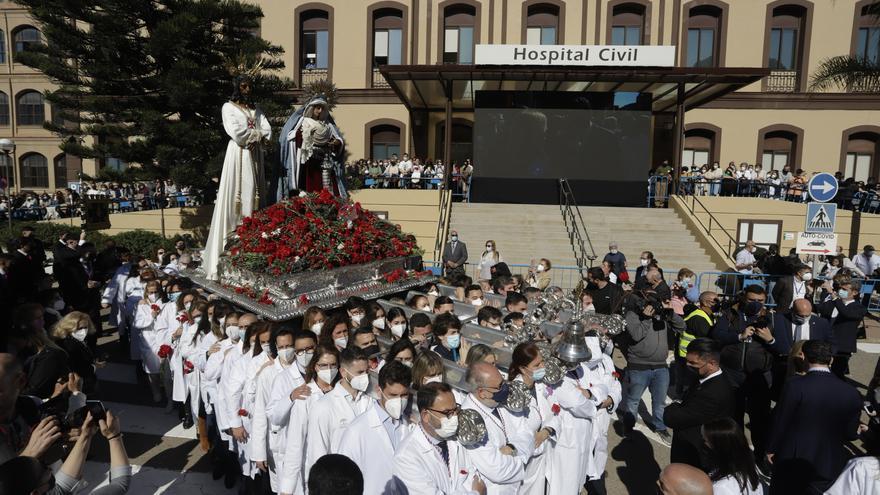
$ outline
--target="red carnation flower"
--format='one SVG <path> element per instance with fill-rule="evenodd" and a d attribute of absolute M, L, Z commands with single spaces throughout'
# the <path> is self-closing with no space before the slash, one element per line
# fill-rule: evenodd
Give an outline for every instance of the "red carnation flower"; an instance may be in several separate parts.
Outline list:
<path fill-rule="evenodd" d="M 164 345 L 161 345 L 159 350 L 157 354 L 159 358 L 163 359 L 167 359 L 173 355 L 173 348 L 166 344 L 162 344 Z"/>
<path fill-rule="evenodd" d="M 614 371 L 613 370 L 612 375 L 615 379 L 620 379 L 621 376 L 619 372 L 618 371 Z"/>
<path fill-rule="evenodd" d="M 242 408 L 238 410 L 238 415 L 242 417 L 246 417 L 249 416 L 249 412 L 245 409 Z"/>
<path fill-rule="evenodd" d="M 178 322 L 183 323 L 187 322 L 191 322 L 188 315 L 184 312 L 182 312 L 176 318 Z"/>
<path fill-rule="evenodd" d="M 183 366 L 183 370 L 184 374 L 188 374 L 193 372 L 194 371 L 194 367 L 193 363 L 188 360 L 185 360 Z"/>
<path fill-rule="evenodd" d="M 558 403 L 554 403 L 551 408 L 551 412 L 552 411 L 554 415 L 558 415 L 560 413 L 561 409 L 561 408 Z"/>
<path fill-rule="evenodd" d="M 303 294 L 299 296 L 298 301 L 300 305 L 304 305 L 309 303 L 309 299 L 308 295 L 304 294 Z"/>
<path fill-rule="evenodd" d="M 152 304 L 151 306 L 151 310 L 154 312 L 158 312 L 161 310 L 160 306 L 156 305 L 157 304 Z"/>
<path fill-rule="evenodd" d="M 464 469 L 461 469 L 460 472 L 461 475 L 465 475 L 465 477 L 468 473 L 468 471 Z"/>

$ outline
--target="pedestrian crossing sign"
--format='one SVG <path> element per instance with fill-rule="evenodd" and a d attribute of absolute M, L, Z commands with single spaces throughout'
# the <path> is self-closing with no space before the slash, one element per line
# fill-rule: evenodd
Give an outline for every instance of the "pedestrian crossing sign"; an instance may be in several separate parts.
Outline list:
<path fill-rule="evenodd" d="M 834 233 L 836 218 L 836 212 L 837 206 L 833 204 L 812 202 L 807 205 L 806 225 L 805 232 L 812 233 Z"/>

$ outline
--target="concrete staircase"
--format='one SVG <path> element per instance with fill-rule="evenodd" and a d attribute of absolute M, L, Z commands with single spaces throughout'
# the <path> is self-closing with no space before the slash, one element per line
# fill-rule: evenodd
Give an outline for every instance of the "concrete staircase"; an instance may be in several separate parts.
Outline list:
<path fill-rule="evenodd" d="M 503 259 L 510 264 L 528 264 L 531 259 L 545 257 L 558 266 L 575 266 L 574 258 L 559 206 L 541 205 L 454 203 L 450 227 L 458 232 L 461 240 L 468 244 L 470 261 L 476 263 L 488 239 L 494 240 Z M 640 251 L 651 250 L 666 273 L 673 274 L 684 266 L 696 272 L 724 269 L 715 264 L 683 221 L 672 209 L 609 207 L 579 207 L 597 256 L 597 265 L 608 250 L 608 243 L 613 240 L 618 242 L 620 250 L 626 255 L 630 269 L 637 268 Z"/>

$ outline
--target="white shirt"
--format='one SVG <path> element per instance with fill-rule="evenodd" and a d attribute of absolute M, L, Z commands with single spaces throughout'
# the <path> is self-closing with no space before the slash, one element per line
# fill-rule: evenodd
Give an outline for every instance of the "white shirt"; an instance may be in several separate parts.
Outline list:
<path fill-rule="evenodd" d="M 801 340 L 809 340 L 811 332 L 810 331 L 810 323 L 807 319 L 801 326 Z M 798 325 L 793 322 L 791 327 L 792 337 L 792 341 L 794 342 L 796 338 L 796 329 Z"/>
<path fill-rule="evenodd" d="M 710 379 L 711 379 L 722 374 L 722 370 L 720 369 L 715 372 L 711 374 L 706 377 L 699 380 L 699 384 L 702 384 Z"/>
<path fill-rule="evenodd" d="M 845 468 L 834 483 L 825 493 L 825 495 L 876 495 L 880 494 L 880 461 L 877 457 L 871 456 L 857 457 L 850 460 Z"/>
<path fill-rule="evenodd" d="M 792 302 L 789 308 L 793 307 L 794 302 L 799 299 L 802 299 L 806 297 L 806 281 L 800 281 L 795 277 L 793 277 L 793 293 Z"/>
<path fill-rule="evenodd" d="M 753 489 L 747 482 L 745 490 L 740 490 L 739 482 L 732 476 L 728 476 L 713 483 L 713 495 L 763 495 L 764 492 L 763 487 L 759 482 L 757 489 Z"/>
<path fill-rule="evenodd" d="M 355 398 L 345 389 L 340 380 L 333 389 L 314 404 L 309 414 L 306 465 L 311 465 L 322 456 L 329 453 L 338 453 L 343 432 L 354 419 L 368 409 L 375 400 L 364 393 L 358 393 Z"/>
<path fill-rule="evenodd" d="M 753 265 L 756 261 L 754 256 L 749 250 L 744 248 L 737 253 L 735 261 L 737 266 L 744 265 Z M 747 274 L 752 274 L 753 272 L 752 268 L 744 268 L 739 270 L 740 273 Z"/>
<path fill-rule="evenodd" d="M 869 258 L 866 258 L 862 252 L 853 256 L 852 261 L 858 268 L 862 272 L 869 277 L 880 265 L 880 256 L 875 253 Z"/>

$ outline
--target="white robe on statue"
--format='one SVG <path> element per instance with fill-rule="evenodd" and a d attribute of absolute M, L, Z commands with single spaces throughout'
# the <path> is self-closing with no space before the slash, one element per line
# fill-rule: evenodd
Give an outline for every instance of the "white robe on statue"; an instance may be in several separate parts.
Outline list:
<path fill-rule="evenodd" d="M 208 279 L 218 280 L 218 261 L 223 252 L 227 237 L 239 224 L 243 217 L 252 215 L 266 199 L 266 188 L 263 167 L 263 158 L 262 141 L 268 140 L 271 134 L 271 128 L 269 122 L 259 109 L 252 110 L 228 101 L 222 107 L 222 117 L 225 131 L 230 137 L 226 153 L 211 224 L 203 255 L 203 266 Z M 252 149 L 248 149 L 249 144 L 255 144 Z"/>

